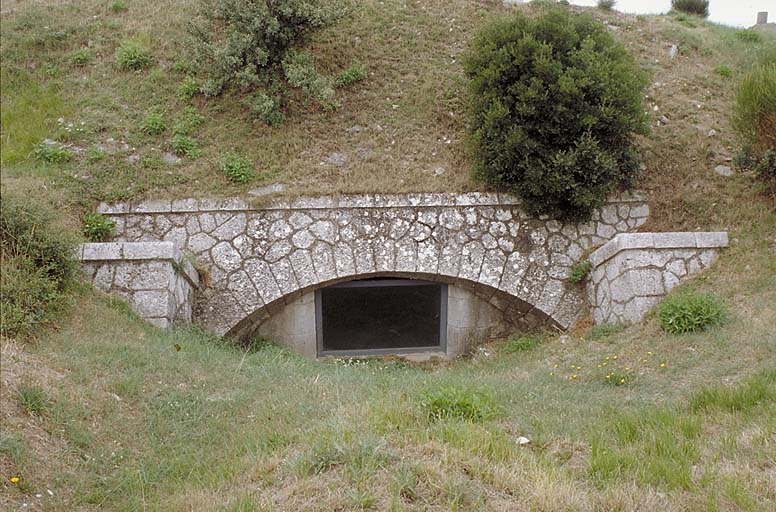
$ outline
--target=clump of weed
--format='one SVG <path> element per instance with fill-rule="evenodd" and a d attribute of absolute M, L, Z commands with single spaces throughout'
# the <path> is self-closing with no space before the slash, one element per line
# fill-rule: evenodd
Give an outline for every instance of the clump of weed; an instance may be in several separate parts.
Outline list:
<path fill-rule="evenodd" d="M 251 100 L 249 104 L 250 109 L 256 116 L 267 124 L 274 127 L 279 126 L 284 120 L 284 115 L 280 109 L 281 103 L 279 97 L 270 96 L 264 93 L 257 93 Z"/>
<path fill-rule="evenodd" d="M 105 216 L 98 213 L 91 213 L 84 216 L 82 221 L 83 225 L 83 234 L 90 242 L 103 242 L 109 239 L 113 234 L 115 227 L 115 222 Z"/>
<path fill-rule="evenodd" d="M 776 150 L 776 62 L 766 62 L 755 66 L 742 79 L 737 91 L 734 112 L 734 126 L 752 148 L 755 156 L 759 158 L 765 151 Z"/>
<path fill-rule="evenodd" d="M 28 413 L 40 416 L 46 412 L 50 403 L 48 396 L 45 390 L 39 386 L 28 384 L 21 384 L 17 390 L 17 398 L 20 404 Z"/>
<path fill-rule="evenodd" d="M 692 395 L 689 401 L 689 407 L 693 412 L 708 411 L 719 409 L 731 412 L 737 412 L 747 410 L 764 403 L 769 403 L 776 399 L 776 370 L 770 369 L 755 375 L 744 382 L 734 387 L 709 387 L 701 390 Z"/>
<path fill-rule="evenodd" d="M 200 151 L 196 140 L 188 136 L 182 135 L 174 135 L 170 142 L 170 146 L 173 152 L 178 156 L 187 157 L 194 159 L 200 157 Z"/>
<path fill-rule="evenodd" d="M 744 30 L 740 30 L 735 32 L 735 38 L 743 42 L 750 43 L 757 43 L 762 41 L 762 35 L 756 31 L 749 29 Z"/>
<path fill-rule="evenodd" d="M 188 75 L 181 83 L 178 89 L 178 96 L 185 101 L 188 101 L 199 92 L 199 85 L 196 79 Z"/>
<path fill-rule="evenodd" d="M 100 161 L 104 159 L 106 155 L 106 152 L 98 148 L 94 147 L 91 147 L 86 150 L 85 157 L 87 162 L 92 164 Z"/>
<path fill-rule="evenodd" d="M 38 145 L 33 151 L 33 156 L 37 159 L 44 162 L 54 164 L 59 164 L 68 162 L 72 160 L 73 156 L 72 152 L 58 144 L 52 144 L 44 142 Z"/>
<path fill-rule="evenodd" d="M 114 0 L 111 5 L 111 10 L 116 13 L 125 11 L 129 8 L 128 7 L 125 0 Z"/>
<path fill-rule="evenodd" d="M 78 66 L 84 66 L 89 63 L 92 59 L 92 55 L 91 51 L 87 48 L 80 48 L 72 54 L 71 59 L 71 64 Z"/>
<path fill-rule="evenodd" d="M 367 77 L 367 68 L 361 63 L 356 61 L 351 64 L 344 70 L 337 75 L 334 80 L 335 85 L 339 87 L 346 87 L 363 80 Z"/>
<path fill-rule="evenodd" d="M 140 43 L 136 41 L 124 41 L 119 47 L 116 53 L 116 59 L 119 69 L 124 70 L 141 70 L 150 66 L 153 60 L 147 49 Z"/>
<path fill-rule="evenodd" d="M 714 72 L 719 75 L 727 78 L 732 77 L 733 73 L 732 69 L 728 66 L 724 64 L 720 64 L 716 66 L 715 65 Z"/>
<path fill-rule="evenodd" d="M 588 339 L 593 340 L 597 340 L 603 338 L 608 337 L 614 334 L 621 332 L 625 329 L 625 326 L 621 324 L 600 324 L 592 327 L 588 334 Z"/>
<path fill-rule="evenodd" d="M 568 281 L 572 283 L 577 284 L 584 282 L 587 278 L 589 273 L 592 268 L 592 263 L 586 258 L 580 261 L 579 261 L 572 266 L 568 279 Z"/>
<path fill-rule="evenodd" d="M 658 306 L 658 315 L 662 329 L 670 334 L 681 334 L 702 331 L 722 323 L 726 316 L 726 308 L 719 298 L 710 294 L 685 291 L 670 295 Z"/>
<path fill-rule="evenodd" d="M 671 0 L 671 6 L 672 10 L 698 16 L 705 18 L 709 16 L 709 0 Z"/>
<path fill-rule="evenodd" d="M 219 170 L 231 181 L 235 183 L 246 183 L 255 177 L 255 171 L 253 165 L 249 159 L 235 152 L 229 152 L 221 156 L 219 163 Z"/>
<path fill-rule="evenodd" d="M 173 64 L 171 68 L 173 72 L 181 74 L 188 74 L 194 72 L 194 67 L 191 61 L 185 58 L 181 58 L 176 60 Z"/>
<path fill-rule="evenodd" d="M 162 114 L 159 112 L 153 111 L 148 114 L 143 121 L 141 127 L 142 132 L 148 135 L 158 135 L 162 133 L 167 129 Z"/>
<path fill-rule="evenodd" d="M 420 399 L 420 405 L 425 410 L 427 417 L 431 420 L 439 420 L 456 419 L 474 422 L 484 421 L 496 415 L 499 409 L 491 393 L 485 389 L 473 389 L 450 385 L 431 390 L 423 394 Z"/>
<path fill-rule="evenodd" d="M 505 353 L 513 353 L 529 351 L 533 349 L 539 345 L 539 339 L 535 336 L 521 335 L 519 336 L 510 336 L 504 344 L 501 351 Z"/>
<path fill-rule="evenodd" d="M 603 380 L 604 383 L 609 385 L 620 386 L 624 385 L 630 382 L 630 376 L 624 373 L 620 373 L 615 371 L 613 371 L 606 374 Z"/>
<path fill-rule="evenodd" d="M 186 107 L 183 111 L 173 127 L 173 133 L 176 135 L 182 135 L 189 136 L 200 126 L 204 123 L 205 119 L 194 107 Z"/>
<path fill-rule="evenodd" d="M 607 11 L 611 11 L 615 5 L 616 4 L 616 0 L 598 0 L 597 5 L 599 9 Z"/>

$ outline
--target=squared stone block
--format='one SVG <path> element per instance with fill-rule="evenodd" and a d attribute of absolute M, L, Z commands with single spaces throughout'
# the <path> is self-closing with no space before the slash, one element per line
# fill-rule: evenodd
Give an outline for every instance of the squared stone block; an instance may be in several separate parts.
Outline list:
<path fill-rule="evenodd" d="M 697 247 L 702 248 L 707 248 L 728 247 L 729 243 L 728 234 L 727 232 L 701 232 L 699 233 L 695 233 Z"/>

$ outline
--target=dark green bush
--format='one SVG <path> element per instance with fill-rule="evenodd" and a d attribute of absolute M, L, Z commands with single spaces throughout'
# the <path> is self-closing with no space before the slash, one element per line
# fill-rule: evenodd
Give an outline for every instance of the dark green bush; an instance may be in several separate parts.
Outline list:
<path fill-rule="evenodd" d="M 490 393 L 482 389 L 469 389 L 456 386 L 446 386 L 425 393 L 421 398 L 421 404 L 429 419 L 435 420 L 458 419 L 475 422 L 486 420 L 494 416 L 498 411 L 498 406 Z"/>
<path fill-rule="evenodd" d="M 278 82 L 286 81 L 290 85 L 303 88 L 308 93 L 317 98 L 333 95 L 330 81 L 316 72 L 310 55 L 300 51 L 314 33 L 335 23 L 346 13 L 343 0 L 277 0 L 272 2 L 252 0 L 209 0 L 204 2 L 199 16 L 190 27 L 194 40 L 192 51 L 195 60 L 206 77 L 201 90 L 207 95 L 217 95 L 228 87 L 253 89 L 270 87 Z"/>
<path fill-rule="evenodd" d="M 748 29 L 746 30 L 740 30 L 735 33 L 735 37 L 739 40 L 745 42 L 753 43 L 762 42 L 762 35 L 754 30 Z"/>
<path fill-rule="evenodd" d="M 493 22 L 479 34 L 465 61 L 466 74 L 471 78 L 472 138 L 477 176 L 488 183 L 519 194 L 531 212 L 567 219 L 586 218 L 618 187 L 632 184 L 640 167 L 632 146 L 631 133 L 646 130 L 646 118 L 641 105 L 647 79 L 622 46 L 615 41 L 603 25 L 588 15 L 573 14 L 562 8 L 548 8 L 537 18 L 528 18 L 519 13 L 514 18 Z"/>
<path fill-rule="evenodd" d="M 689 14 L 700 16 L 705 18 L 709 16 L 709 0 L 671 0 L 671 6 L 672 10 Z"/>
<path fill-rule="evenodd" d="M 51 319 L 62 304 L 66 289 L 75 277 L 77 267 L 73 257 L 76 240 L 65 231 L 54 226 L 53 214 L 30 202 L 4 192 L 0 207 L 0 267 L 0 331 L 2 335 L 11 337 L 30 333 L 39 325 Z"/>
<path fill-rule="evenodd" d="M 90 242 L 103 242 L 109 239 L 113 234 L 115 227 L 115 222 L 103 215 L 96 213 L 92 213 L 84 216 L 83 219 L 83 234 Z"/>
<path fill-rule="evenodd" d="M 681 334 L 701 331 L 720 324 L 725 320 L 726 312 L 724 304 L 714 295 L 686 291 L 670 295 L 658 306 L 658 316 L 663 330 L 672 334 Z"/>

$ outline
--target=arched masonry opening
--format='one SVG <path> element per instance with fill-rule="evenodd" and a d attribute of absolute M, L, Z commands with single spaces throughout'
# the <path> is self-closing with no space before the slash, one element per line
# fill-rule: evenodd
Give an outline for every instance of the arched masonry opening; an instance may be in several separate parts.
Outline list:
<path fill-rule="evenodd" d="M 171 200 L 101 205 L 98 210 L 116 222 L 115 240 L 111 243 L 83 245 L 80 254 L 88 278 L 96 287 L 125 297 L 139 313 L 161 326 L 189 320 L 214 333 L 243 339 L 264 335 L 307 355 L 425 352 L 451 358 L 490 338 L 543 324 L 566 330 L 592 309 L 596 322 L 635 322 L 681 279 L 711 264 L 717 248 L 727 245 L 726 233 L 629 233 L 645 223 L 650 209 L 639 195 L 615 196 L 585 223 L 564 223 L 527 214 L 514 196 L 488 193 L 451 194 L 368 195 L 282 199 L 254 206 L 241 199 L 209 200 Z M 587 287 L 569 282 L 572 266 L 587 259 L 587 253 L 599 247 L 590 257 L 593 278 Z"/>

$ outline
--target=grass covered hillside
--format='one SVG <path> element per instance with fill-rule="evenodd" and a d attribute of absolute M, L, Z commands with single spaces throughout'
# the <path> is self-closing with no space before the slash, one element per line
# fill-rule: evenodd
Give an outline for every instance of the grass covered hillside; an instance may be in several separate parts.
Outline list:
<path fill-rule="evenodd" d="M 773 36 L 717 26 L 687 15 L 633 16 L 591 9 L 650 76 L 644 107 L 651 131 L 636 140 L 645 166 L 638 187 L 646 192 L 653 212 L 645 230 L 728 230 L 731 242 L 711 267 L 675 291 L 710 294 L 722 312 L 717 325 L 691 334 L 668 334 L 656 311 L 632 327 L 579 325 L 571 332 L 518 333 L 450 363 L 412 364 L 396 360 L 320 361 L 305 359 L 262 339 L 247 348 L 185 326 L 162 332 L 133 315 L 125 303 L 89 289 L 68 274 L 54 272 L 98 201 L 241 194 L 272 182 L 285 184 L 285 194 L 477 190 L 466 140 L 467 85 L 460 61 L 475 33 L 490 19 L 511 14 L 500 2 L 459 0 L 355 2 L 353 13 L 312 41 L 320 70 L 335 75 L 358 61 L 367 69 L 366 79 L 336 90 L 336 109 L 297 96 L 284 109 L 285 123 L 274 128 L 254 119 L 239 92 L 209 99 L 187 90 L 186 27 L 196 2 L 132 0 L 3 2 L 0 47 L 2 59 L 2 286 L 28 301 L 57 304 L 44 315 L 20 313 L 24 334 L 0 337 L 0 510 L 463 511 L 768 511 L 776 509 L 776 212 L 770 191 L 755 175 L 731 162 L 744 146 L 731 127 L 736 86 L 752 64 L 774 54 Z M 257 176 L 240 185 L 228 180 L 221 164 L 226 153 L 233 172 L 247 176 L 246 160 Z M 716 173 L 718 164 L 734 168 L 731 177 Z M 129 58 L 139 69 L 122 69 Z"/>

